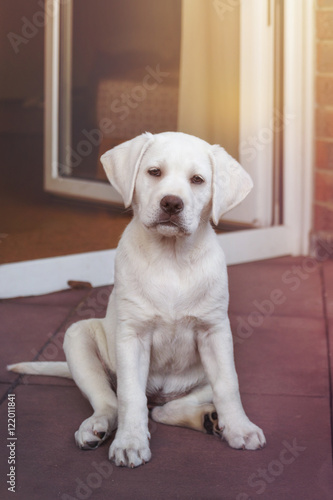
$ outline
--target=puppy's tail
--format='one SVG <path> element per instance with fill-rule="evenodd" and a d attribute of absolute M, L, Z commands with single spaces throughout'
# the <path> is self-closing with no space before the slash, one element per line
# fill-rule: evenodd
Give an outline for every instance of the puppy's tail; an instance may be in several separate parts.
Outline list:
<path fill-rule="evenodd" d="M 67 378 L 72 379 L 72 376 L 69 369 L 67 362 L 41 362 L 37 361 L 35 362 L 23 362 L 6 366 L 7 370 L 15 372 L 21 374 L 36 375 L 49 376 L 54 376 Z"/>

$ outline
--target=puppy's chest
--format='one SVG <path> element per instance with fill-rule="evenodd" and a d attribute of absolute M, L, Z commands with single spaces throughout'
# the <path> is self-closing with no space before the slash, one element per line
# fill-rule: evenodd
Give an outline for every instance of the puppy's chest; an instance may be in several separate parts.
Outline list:
<path fill-rule="evenodd" d="M 181 373 L 187 368 L 196 364 L 199 360 L 199 356 L 197 344 L 197 330 L 198 326 L 196 318 L 189 317 L 185 317 L 178 321 L 171 323 L 165 322 L 161 317 L 157 317 L 154 323 L 151 342 L 151 370 L 160 372 L 161 368 L 166 373 Z"/>
<path fill-rule="evenodd" d="M 158 314 L 167 321 L 176 323 L 180 321 L 185 317 L 196 317 L 204 314 L 207 307 L 212 300 L 212 296 L 209 290 L 208 280 L 202 279 L 198 279 L 196 275 L 191 275 L 187 272 L 179 273 L 166 268 L 159 272 L 150 274 L 149 279 L 142 284 L 142 298 L 147 301 L 147 306 L 150 305 L 155 314 Z"/>

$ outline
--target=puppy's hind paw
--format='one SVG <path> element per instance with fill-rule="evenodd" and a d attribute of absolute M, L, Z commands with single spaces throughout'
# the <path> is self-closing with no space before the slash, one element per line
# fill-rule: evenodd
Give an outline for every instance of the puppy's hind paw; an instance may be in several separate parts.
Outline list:
<path fill-rule="evenodd" d="M 218 425 L 218 416 L 216 411 L 215 411 L 204 414 L 204 419 L 203 426 L 207 434 L 216 435 L 214 436 L 222 437 L 222 432 L 224 431 L 220 429 Z"/>

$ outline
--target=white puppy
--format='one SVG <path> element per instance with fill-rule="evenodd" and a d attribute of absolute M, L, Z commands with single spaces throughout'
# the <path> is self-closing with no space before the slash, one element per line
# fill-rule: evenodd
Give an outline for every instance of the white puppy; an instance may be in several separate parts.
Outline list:
<path fill-rule="evenodd" d="M 151 412 L 152 419 L 166 424 L 184 426 L 219 435 L 234 448 L 259 449 L 266 443 L 262 430 L 250 422 L 242 407 L 233 357 L 233 344 L 228 315 L 228 289 L 225 257 L 210 223 L 210 217 L 216 224 L 223 214 L 241 202 L 252 188 L 252 181 L 242 167 L 221 148 L 187 134 L 168 132 L 155 135 L 146 133 L 107 152 L 101 159 L 110 182 L 122 196 L 126 207 L 132 205 L 134 216 L 121 238 L 116 256 L 115 283 L 105 318 L 84 320 L 72 325 L 66 333 L 64 344 L 67 363 L 40 365 L 40 373 L 71 376 L 93 407 L 94 414 L 82 423 L 75 435 L 77 444 L 82 448 L 94 448 L 101 444 L 114 429 L 118 428 L 108 456 L 118 465 L 135 467 L 150 460 L 147 400 L 158 405 Z M 31 363 L 11 366 L 14 371 L 36 373 Z"/>

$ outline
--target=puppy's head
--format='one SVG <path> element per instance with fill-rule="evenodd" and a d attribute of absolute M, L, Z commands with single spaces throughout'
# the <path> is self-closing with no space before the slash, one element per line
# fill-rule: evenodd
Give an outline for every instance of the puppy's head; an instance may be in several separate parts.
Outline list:
<path fill-rule="evenodd" d="M 193 234 L 201 223 L 207 223 L 210 216 L 217 225 L 222 215 L 242 201 L 252 188 L 252 182 L 249 176 L 239 164 L 219 146 L 212 146 L 206 142 L 193 136 L 176 132 L 166 132 L 154 135 L 147 133 L 126 142 L 104 154 L 101 160 L 110 182 L 122 196 L 126 207 L 132 204 L 134 212 L 146 227 L 165 236 L 177 236 Z"/>

